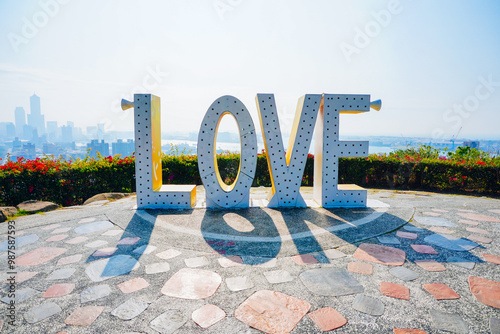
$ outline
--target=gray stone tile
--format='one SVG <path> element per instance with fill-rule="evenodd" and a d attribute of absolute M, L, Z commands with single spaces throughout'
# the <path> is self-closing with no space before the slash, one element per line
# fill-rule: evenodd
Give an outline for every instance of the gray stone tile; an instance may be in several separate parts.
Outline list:
<path fill-rule="evenodd" d="M 457 227 L 457 225 L 447 220 L 442 218 L 432 217 L 415 217 L 415 220 L 420 224 L 428 226 L 434 226 L 453 227 Z"/>
<path fill-rule="evenodd" d="M 432 322 L 435 328 L 438 329 L 455 333 L 461 333 L 465 334 L 469 333 L 468 327 L 461 317 L 455 313 L 449 313 L 443 312 L 439 310 L 434 309 L 429 312 Z"/>
<path fill-rule="evenodd" d="M 130 298 L 112 311 L 111 314 L 123 320 L 130 320 L 136 317 L 142 313 L 149 305 L 149 304 L 137 300 L 133 298 Z"/>
<path fill-rule="evenodd" d="M 460 257 L 452 256 L 447 258 L 447 262 L 464 268 L 472 270 L 475 266 L 475 262 Z"/>
<path fill-rule="evenodd" d="M 306 271 L 300 274 L 299 277 L 307 288 L 312 292 L 318 295 L 327 296 L 341 296 L 365 292 L 363 286 L 344 269 L 328 268 L 320 268 Z"/>
<path fill-rule="evenodd" d="M 490 328 L 490 330 L 491 334 L 500 334 L 500 319 L 491 317 L 489 322 Z"/>
<path fill-rule="evenodd" d="M 94 286 L 88 288 L 81 292 L 81 303 L 83 303 L 93 301 L 107 296 L 111 293 L 111 289 L 108 285 L 104 284 L 100 285 Z"/>
<path fill-rule="evenodd" d="M 31 324 L 36 323 L 52 316 L 62 311 L 62 309 L 56 304 L 52 302 L 47 302 L 49 303 L 42 304 L 31 309 L 23 315 L 27 322 Z"/>
<path fill-rule="evenodd" d="M 400 242 L 396 237 L 392 236 L 381 236 L 377 237 L 378 241 L 383 244 L 400 244 Z"/>
<path fill-rule="evenodd" d="M 250 279 L 246 276 L 240 276 L 236 277 L 231 277 L 226 279 L 226 284 L 229 290 L 234 291 L 234 292 L 249 289 L 253 287 L 253 284 Z"/>
<path fill-rule="evenodd" d="M 161 262 L 159 263 L 147 264 L 145 270 L 146 274 L 154 274 L 166 272 L 170 270 L 170 266 L 169 263 L 165 262 Z"/>
<path fill-rule="evenodd" d="M 53 271 L 46 279 L 47 280 L 57 280 L 66 279 L 72 276 L 76 270 L 75 268 L 64 268 Z"/>
<path fill-rule="evenodd" d="M 430 244 L 438 246 L 447 249 L 455 251 L 469 251 L 479 246 L 478 244 L 472 241 L 466 239 L 455 237 L 450 235 L 442 234 L 433 234 L 424 238 L 424 241 Z"/>
<path fill-rule="evenodd" d="M 187 319 L 180 310 L 168 310 L 161 314 L 152 321 L 151 320 L 150 327 L 153 329 L 163 334 L 170 334 L 174 332 L 181 327 L 187 322 Z"/>
<path fill-rule="evenodd" d="M 23 302 L 38 294 L 41 294 L 41 292 L 28 287 L 27 287 L 17 290 L 16 289 L 15 296 L 15 300 L 14 298 L 16 304 Z M 11 300 L 7 295 L 1 299 L 1 301 L 7 304 L 9 304 Z"/>
<path fill-rule="evenodd" d="M 282 270 L 276 270 L 274 271 L 264 272 L 265 277 L 269 283 L 274 284 L 283 283 L 291 281 L 294 279 L 288 271 Z"/>
<path fill-rule="evenodd" d="M 128 255 L 117 255 L 109 258 L 92 262 L 87 267 L 85 271 L 88 276 L 92 281 L 97 282 L 103 281 L 110 278 L 123 275 L 127 275 L 133 270 L 137 269 L 140 265 L 138 261 L 134 258 Z"/>
<path fill-rule="evenodd" d="M 89 243 L 85 244 L 86 247 L 91 248 L 98 248 L 108 244 L 108 242 L 104 240 L 96 240 Z"/>
<path fill-rule="evenodd" d="M 419 277 L 418 273 L 404 267 L 394 267 L 389 270 L 389 273 L 398 278 L 404 281 L 410 281 L 414 280 Z"/>
<path fill-rule="evenodd" d="M 329 249 L 322 251 L 328 259 L 336 259 L 341 258 L 346 256 L 346 254 L 336 249 Z"/>
<path fill-rule="evenodd" d="M 135 249 L 134 249 L 133 253 L 138 254 L 144 254 L 146 255 L 151 253 L 155 251 L 157 247 L 156 246 L 148 245 L 143 245 L 139 247 Z"/>
<path fill-rule="evenodd" d="M 169 249 L 160 253 L 156 254 L 156 256 L 162 259 L 167 260 L 178 256 L 183 253 L 175 249 Z"/>
<path fill-rule="evenodd" d="M 415 226 L 409 225 L 405 225 L 404 227 L 403 225 L 403 229 L 407 231 L 414 232 L 422 232 L 425 230 L 423 229 Z"/>
<path fill-rule="evenodd" d="M 112 228 L 114 226 L 111 222 L 107 221 L 97 221 L 99 222 L 95 222 L 83 225 L 76 228 L 74 229 L 75 233 L 80 234 L 86 234 L 101 231 Z"/>
<path fill-rule="evenodd" d="M 368 296 L 362 295 L 358 295 L 354 300 L 352 306 L 356 310 L 368 314 L 375 316 L 381 316 L 384 312 L 384 308 L 385 310 L 384 304 L 380 301 L 374 298 Z"/>
<path fill-rule="evenodd" d="M 29 234 L 31 235 L 27 235 L 21 236 L 16 238 L 15 242 L 16 248 L 18 248 L 31 244 L 35 242 L 39 239 L 38 235 L 34 234 Z M 8 241 L 3 241 L 5 242 L 0 243 L 0 251 L 4 251 L 8 249 Z"/>

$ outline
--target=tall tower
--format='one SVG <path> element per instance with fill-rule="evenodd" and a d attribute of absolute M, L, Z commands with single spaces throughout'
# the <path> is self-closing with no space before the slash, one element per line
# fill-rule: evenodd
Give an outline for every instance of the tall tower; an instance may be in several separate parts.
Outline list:
<path fill-rule="evenodd" d="M 32 128 L 37 129 L 39 134 L 41 135 L 41 134 L 45 133 L 45 124 L 44 117 L 41 113 L 40 98 L 35 94 L 30 97 L 30 113 L 28 116 L 28 123 Z"/>
<path fill-rule="evenodd" d="M 26 120 L 25 111 L 23 107 L 16 107 L 15 112 L 15 118 L 16 136 L 17 136 L 21 138 L 23 135 L 23 129 L 26 124 Z"/>

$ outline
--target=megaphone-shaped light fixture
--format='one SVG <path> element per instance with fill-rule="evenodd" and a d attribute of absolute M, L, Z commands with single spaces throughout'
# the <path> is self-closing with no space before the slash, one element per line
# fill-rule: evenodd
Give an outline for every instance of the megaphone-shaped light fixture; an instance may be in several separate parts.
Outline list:
<path fill-rule="evenodd" d="M 382 103 L 380 99 L 377 100 L 372 102 L 370 102 L 370 108 L 375 110 L 380 111 Z"/>
<path fill-rule="evenodd" d="M 123 99 L 121 101 L 121 106 L 122 110 L 126 110 L 134 107 L 134 103 L 130 101 Z"/>

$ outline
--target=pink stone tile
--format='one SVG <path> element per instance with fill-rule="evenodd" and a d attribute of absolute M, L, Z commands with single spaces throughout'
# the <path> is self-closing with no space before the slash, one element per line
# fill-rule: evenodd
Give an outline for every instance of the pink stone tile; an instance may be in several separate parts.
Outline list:
<path fill-rule="evenodd" d="M 415 233 L 401 231 L 397 231 L 396 234 L 397 237 L 408 239 L 412 239 L 413 240 L 418 238 L 418 235 Z"/>
<path fill-rule="evenodd" d="M 76 244 L 84 242 L 88 240 L 88 237 L 80 236 L 73 238 L 65 241 L 65 243 L 70 244 Z"/>
<path fill-rule="evenodd" d="M 479 222 L 468 220 L 459 220 L 460 223 L 469 225 L 474 226 L 478 226 L 479 224 Z"/>
<path fill-rule="evenodd" d="M 472 213 L 457 213 L 457 214 L 466 219 L 479 221 L 488 222 L 500 222 L 500 220 L 496 218 L 487 215 Z"/>
<path fill-rule="evenodd" d="M 470 213 L 474 213 L 475 211 L 468 209 L 458 209 L 458 211 L 463 212 Z"/>
<path fill-rule="evenodd" d="M 54 229 L 60 226 L 60 224 L 52 224 L 41 228 L 41 230 L 49 230 Z"/>
<path fill-rule="evenodd" d="M 86 306 L 78 308 L 74 311 L 66 318 L 64 322 L 66 325 L 81 326 L 88 326 L 92 324 L 99 316 L 103 311 L 105 307 L 103 306 Z"/>
<path fill-rule="evenodd" d="M 220 275 L 214 272 L 200 269 L 184 268 L 177 272 L 166 282 L 161 290 L 162 294 L 173 297 L 187 299 L 202 299 L 207 298 L 213 295 L 219 287 L 222 281 L 222 279 Z"/>
<path fill-rule="evenodd" d="M 432 212 L 426 211 L 428 212 L 422 212 L 422 215 L 434 217 L 438 217 L 442 215 L 441 214 L 436 212 Z"/>
<path fill-rule="evenodd" d="M 490 238 L 486 237 L 482 235 L 479 235 L 473 234 L 468 236 L 468 239 L 473 241 L 485 244 L 490 244 L 493 240 Z"/>
<path fill-rule="evenodd" d="M 74 290 L 75 286 L 75 284 L 71 283 L 57 283 L 59 284 L 55 284 L 50 287 L 43 293 L 42 297 L 45 298 L 53 298 L 60 297 L 68 295 Z"/>
<path fill-rule="evenodd" d="M 80 261 L 82 257 L 82 254 L 77 254 L 70 256 L 59 259 L 56 265 L 57 266 L 65 265 L 74 263 Z"/>
<path fill-rule="evenodd" d="M 305 265 L 318 263 L 318 261 L 316 258 L 309 254 L 298 254 L 300 255 L 295 255 L 290 258 L 298 265 Z"/>
<path fill-rule="evenodd" d="M 438 253 L 432 246 L 426 245 L 419 245 L 411 244 L 412 249 L 419 253 L 425 254 L 438 255 Z"/>
<path fill-rule="evenodd" d="M 489 233 L 489 232 L 483 229 L 474 227 L 467 227 L 466 229 L 468 232 L 475 233 L 483 234 L 488 235 Z"/>
<path fill-rule="evenodd" d="M 445 271 L 446 267 L 442 264 L 434 260 L 426 259 L 422 260 L 415 260 L 414 262 L 423 269 L 427 271 L 434 272 L 438 272 Z"/>
<path fill-rule="evenodd" d="M 417 329 L 403 329 L 397 328 L 399 329 L 394 329 L 394 334 L 427 334 L 427 332 Z"/>
<path fill-rule="evenodd" d="M 133 245 L 138 242 L 141 238 L 139 237 L 127 237 L 122 239 L 116 244 L 119 245 Z"/>
<path fill-rule="evenodd" d="M 126 294 L 141 290 L 148 287 L 149 283 L 144 279 L 142 277 L 138 277 L 124 282 L 119 284 L 117 284 L 117 286 L 120 290 L 121 292 Z"/>
<path fill-rule="evenodd" d="M 211 304 L 206 304 L 192 313 L 192 318 L 194 322 L 203 328 L 207 328 L 213 325 L 221 320 L 226 317 L 226 313 L 222 309 L 215 305 Z"/>
<path fill-rule="evenodd" d="M 326 307 L 319 309 L 308 314 L 308 317 L 323 331 L 331 331 L 338 328 L 344 326 L 347 322 L 346 318 L 344 317 L 338 312 L 334 309 L 330 307 Z"/>
<path fill-rule="evenodd" d="M 39 273 L 40 272 L 31 272 L 26 271 L 22 272 L 17 272 L 16 276 L 15 274 L 16 280 L 16 284 L 17 284 L 21 283 L 30 279 Z M 4 282 L 7 283 L 7 281 Z"/>
<path fill-rule="evenodd" d="M 240 256 L 234 255 L 233 256 L 223 257 L 218 259 L 219 264 L 224 268 L 226 268 L 238 266 L 242 264 L 243 262 L 242 258 Z"/>
<path fill-rule="evenodd" d="M 103 248 L 95 251 L 92 255 L 92 256 L 97 257 L 104 257 L 113 255 L 113 254 L 119 249 L 115 247 L 109 247 L 107 248 Z"/>
<path fill-rule="evenodd" d="M 471 292 L 478 301 L 484 304 L 495 308 L 500 309 L 500 282 L 490 280 L 478 277 L 470 276 L 469 279 L 469 284 Z"/>
<path fill-rule="evenodd" d="M 279 292 L 267 290 L 261 290 L 256 292 L 247 299 L 235 310 L 234 315 L 237 319 L 250 326 L 266 333 L 290 333 L 301 319 L 305 316 L 311 306 L 308 302 Z"/>
<path fill-rule="evenodd" d="M 428 292 L 432 295 L 438 300 L 458 299 L 460 297 L 455 291 L 445 284 L 443 283 L 434 283 L 432 284 L 424 284 L 422 287 Z"/>
<path fill-rule="evenodd" d="M 72 229 L 70 228 L 72 227 L 64 227 L 66 228 L 61 228 L 55 229 L 55 230 L 50 233 L 52 234 L 58 234 L 67 232 Z"/>
<path fill-rule="evenodd" d="M 47 262 L 61 255 L 67 251 L 67 248 L 45 247 L 39 248 L 24 254 L 20 256 L 16 259 L 16 265 L 19 266 L 28 266 L 26 267 L 36 266 Z"/>
<path fill-rule="evenodd" d="M 55 242 L 60 241 L 67 238 L 69 236 L 67 235 L 62 234 L 60 235 L 56 235 L 52 236 L 47 239 L 46 238 L 46 242 Z"/>
<path fill-rule="evenodd" d="M 487 261 L 494 264 L 500 265 L 500 256 L 491 254 L 483 253 L 482 254 L 482 255 L 485 259 Z"/>
<path fill-rule="evenodd" d="M 491 210 L 488 211 L 498 214 L 500 214 L 500 209 L 495 209 Z"/>
<path fill-rule="evenodd" d="M 405 300 L 410 300 L 410 292 L 409 288 L 403 285 L 389 282 L 385 282 L 383 281 L 380 285 L 380 289 L 379 287 L 380 292 L 386 296 Z"/>
<path fill-rule="evenodd" d="M 445 213 L 450 212 L 448 210 L 438 209 L 432 209 L 432 211 L 441 213 Z"/>
<path fill-rule="evenodd" d="M 445 234 L 451 234 L 455 232 L 455 231 L 449 229 L 444 227 L 440 227 L 434 226 L 432 227 L 430 227 L 429 230 L 436 233 Z"/>
<path fill-rule="evenodd" d="M 396 266 L 400 266 L 404 264 L 406 257 L 406 253 L 402 250 L 393 247 L 378 245 L 379 244 L 362 243 L 357 249 L 354 254 L 354 257 L 361 260 L 387 265 Z"/>
<path fill-rule="evenodd" d="M 372 275 L 373 273 L 373 265 L 368 263 L 356 262 L 349 262 L 348 265 L 348 271 L 355 273 L 363 274 L 368 275 Z"/>

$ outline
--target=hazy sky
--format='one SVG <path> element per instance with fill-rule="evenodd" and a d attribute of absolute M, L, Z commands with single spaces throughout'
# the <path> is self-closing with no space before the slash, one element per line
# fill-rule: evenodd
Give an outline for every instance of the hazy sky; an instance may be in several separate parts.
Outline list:
<path fill-rule="evenodd" d="M 500 1 L 422 0 L 381 1 L 217 0 L 140 1 L 48 0 L 34 1 L 0 0 L 0 121 L 14 121 L 14 109 L 21 105 L 29 113 L 29 97 L 34 92 L 41 97 L 41 105 L 46 121 L 57 120 L 61 126 L 67 119 L 82 127 L 104 122 L 108 130 L 133 130 L 132 111 L 122 112 L 118 104 L 121 98 L 132 99 L 133 93 L 152 93 L 162 98 L 162 124 L 164 132 L 197 132 L 205 112 L 215 99 L 223 95 L 234 95 L 244 103 L 252 115 L 255 125 L 259 126 L 255 102 L 256 93 L 275 93 L 282 131 L 289 132 L 298 98 L 307 93 L 348 93 L 371 94 L 372 100 L 383 99 L 381 112 L 341 116 L 341 135 L 360 135 L 422 136 L 449 139 L 461 129 L 459 137 L 500 139 Z"/>

